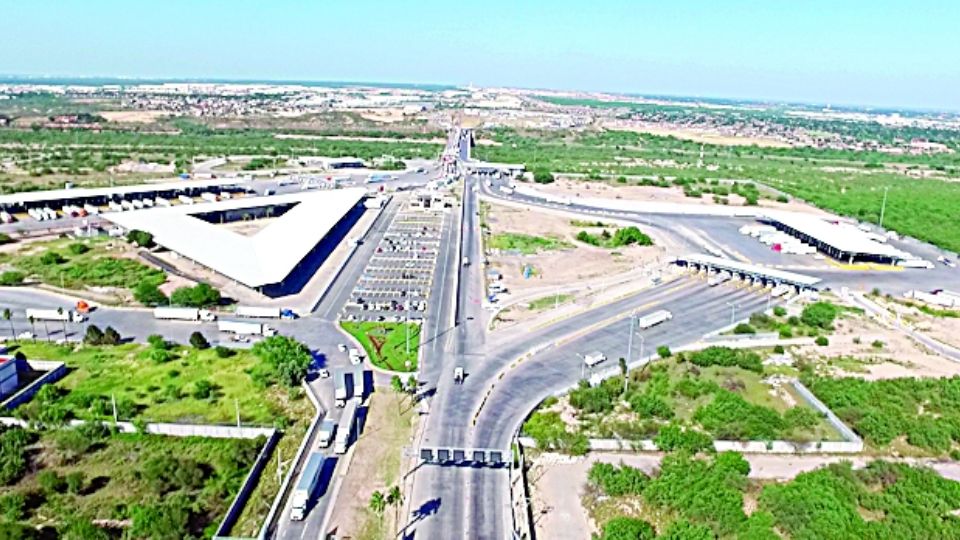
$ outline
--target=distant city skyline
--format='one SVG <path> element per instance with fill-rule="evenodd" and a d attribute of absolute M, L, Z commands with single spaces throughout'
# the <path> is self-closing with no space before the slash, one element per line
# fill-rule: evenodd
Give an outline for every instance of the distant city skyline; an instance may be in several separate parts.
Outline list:
<path fill-rule="evenodd" d="M 427 0 L 414 5 L 368 0 L 316 3 L 280 0 L 266 4 L 244 0 L 228 2 L 175 0 L 132 4 L 111 0 L 67 2 L 37 0 L 4 6 L 9 19 L 0 51 L 0 73 L 16 76 L 93 77 L 144 79 L 326 81 L 524 88 L 928 110 L 960 110 L 960 70 L 952 69 L 960 50 L 953 26 L 960 17 L 960 3 L 932 0 L 909 2 L 853 0 L 841 3 L 815 0 L 791 5 L 742 0 L 720 3 L 699 0 L 647 5 L 617 1 L 588 6 L 579 2 L 531 0 L 523 3 L 494 0 L 476 6 Z"/>

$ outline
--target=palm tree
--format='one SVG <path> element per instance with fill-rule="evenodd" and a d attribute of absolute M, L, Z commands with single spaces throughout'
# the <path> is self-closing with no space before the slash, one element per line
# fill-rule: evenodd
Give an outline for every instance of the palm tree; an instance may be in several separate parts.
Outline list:
<path fill-rule="evenodd" d="M 32 332 L 35 340 L 36 332 L 35 323 L 35 319 L 33 316 L 29 316 L 28 319 L 31 326 Z"/>
<path fill-rule="evenodd" d="M 11 337 L 16 343 L 17 341 L 16 334 L 13 326 L 12 319 L 12 311 L 8 308 L 4 308 L 2 314 L 3 318 L 9 323 L 11 332 Z"/>
<path fill-rule="evenodd" d="M 382 519 L 386 504 L 386 500 L 383 493 L 378 490 L 372 493 L 368 505 L 369 509 L 375 513 L 380 521 L 380 526 L 382 530 Z"/>
<path fill-rule="evenodd" d="M 627 376 L 628 372 L 628 367 L 625 358 L 621 357 L 619 359 L 619 367 L 624 381 L 623 394 L 625 395 L 627 391 L 628 380 Z"/>
<path fill-rule="evenodd" d="M 400 415 L 400 408 L 402 401 L 400 397 L 404 392 L 403 384 L 399 376 L 393 375 L 390 381 L 391 388 L 395 393 L 398 397 L 398 415 Z"/>
<path fill-rule="evenodd" d="M 58 307 L 57 310 L 58 315 L 62 316 L 61 320 L 63 328 L 63 337 L 65 341 L 67 339 L 67 335 L 66 318 L 63 318 L 64 313 L 64 309 L 62 307 Z"/>
<path fill-rule="evenodd" d="M 395 510 L 395 524 L 399 529 L 399 518 L 398 513 L 403 501 L 403 497 L 398 485 L 394 485 L 389 490 L 386 497 L 386 501 L 388 505 L 394 506 Z"/>

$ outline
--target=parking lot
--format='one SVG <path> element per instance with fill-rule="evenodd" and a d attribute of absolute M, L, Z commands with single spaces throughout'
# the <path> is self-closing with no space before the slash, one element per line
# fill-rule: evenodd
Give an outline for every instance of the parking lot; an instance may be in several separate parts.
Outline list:
<path fill-rule="evenodd" d="M 423 321 L 439 253 L 441 233 L 447 213 L 441 207 L 423 208 L 412 204 L 408 201 L 392 220 L 343 309 L 342 317 L 347 320 L 364 321 Z"/>

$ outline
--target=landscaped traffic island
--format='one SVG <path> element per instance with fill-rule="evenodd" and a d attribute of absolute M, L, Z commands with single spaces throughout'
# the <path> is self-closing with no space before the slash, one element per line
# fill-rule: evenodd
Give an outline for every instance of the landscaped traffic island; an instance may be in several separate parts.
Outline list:
<path fill-rule="evenodd" d="M 418 355 L 420 340 L 420 325 L 414 323 L 362 322 L 341 321 L 341 327 L 362 345 L 370 362 L 375 366 L 384 369 L 401 372 L 409 372 L 416 371 L 418 367 Z"/>

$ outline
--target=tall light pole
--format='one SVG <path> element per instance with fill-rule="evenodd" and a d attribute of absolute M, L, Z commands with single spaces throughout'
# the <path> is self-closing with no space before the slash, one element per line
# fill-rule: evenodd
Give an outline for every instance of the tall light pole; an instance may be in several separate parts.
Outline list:
<path fill-rule="evenodd" d="M 634 326 L 636 318 L 636 314 L 634 313 L 630 315 L 630 328 L 628 334 L 627 354 L 626 359 L 628 366 L 632 358 L 632 346 L 634 330 Z"/>
<path fill-rule="evenodd" d="M 887 198 L 889 186 L 884 188 L 884 193 L 879 221 L 879 228 L 882 229 L 885 212 L 885 207 L 887 202 Z"/>
<path fill-rule="evenodd" d="M 726 302 L 727 305 L 731 307 L 731 313 L 730 324 L 733 325 L 735 321 L 736 311 L 739 306 L 738 304 L 731 302 Z"/>

